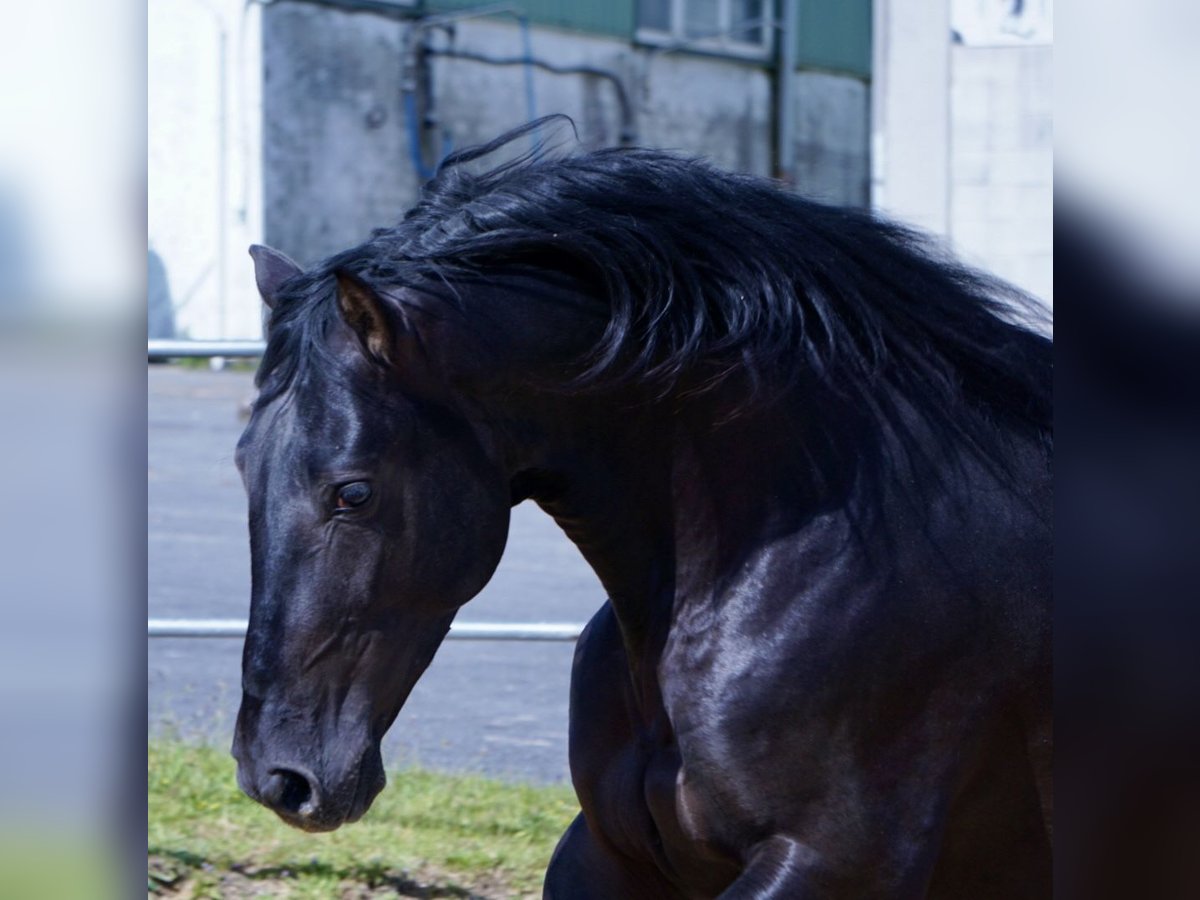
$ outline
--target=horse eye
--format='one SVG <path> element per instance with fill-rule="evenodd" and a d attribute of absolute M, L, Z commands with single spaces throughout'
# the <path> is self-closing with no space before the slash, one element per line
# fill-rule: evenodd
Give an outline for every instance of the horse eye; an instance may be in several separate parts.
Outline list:
<path fill-rule="evenodd" d="M 363 505 L 371 496 L 371 486 L 365 482 L 354 482 L 342 486 L 338 491 L 336 505 L 338 509 L 348 509 Z"/>

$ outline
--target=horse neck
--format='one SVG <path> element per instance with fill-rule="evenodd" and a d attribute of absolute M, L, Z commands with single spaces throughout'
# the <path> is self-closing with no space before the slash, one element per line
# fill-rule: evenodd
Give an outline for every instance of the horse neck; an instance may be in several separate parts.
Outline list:
<path fill-rule="evenodd" d="M 671 427 L 643 410 L 591 400 L 582 400 L 545 410 L 540 422 L 530 427 L 530 416 L 521 416 L 527 430 L 537 437 L 522 449 L 523 464 L 516 478 L 518 495 L 530 497 L 557 522 L 598 576 L 618 617 L 631 665 L 636 669 L 651 658 L 663 611 L 669 611 L 674 582 L 673 526 L 670 491 Z"/>
<path fill-rule="evenodd" d="M 517 492 L 533 498 L 554 517 L 600 578 L 615 611 L 635 679 L 653 689 L 653 677 L 638 679 L 639 673 L 653 673 L 669 628 L 683 615 L 703 607 L 714 609 L 739 592 L 750 572 L 761 578 L 778 562 L 780 541 L 804 532 L 808 555 L 878 573 L 885 567 L 913 569 L 924 561 L 954 569 L 940 545 L 972 554 L 971 546 L 961 546 L 964 535 L 988 532 L 979 520 L 1016 523 L 1000 526 L 1014 532 L 1036 527 L 1045 503 L 1039 487 L 1028 502 L 1014 497 L 1015 475 L 999 480 L 989 467 L 938 439 L 934 426 L 901 398 L 894 398 L 908 442 L 927 448 L 928 456 L 909 458 L 892 428 L 860 436 L 860 416 L 841 415 L 800 392 L 731 416 L 744 386 L 733 382 L 724 397 L 721 390 L 683 402 L 649 403 L 640 398 L 559 397 L 555 402 L 534 401 L 514 412 L 523 440 L 516 454 L 530 489 Z M 892 467 L 865 479 L 872 493 L 861 494 L 859 457 L 876 440 L 895 443 L 894 451 L 879 450 Z M 1017 454 L 1030 484 L 1046 478 L 1044 457 L 1032 443 Z M 902 560 L 896 555 L 898 543 L 915 545 Z"/>
<path fill-rule="evenodd" d="M 811 467 L 799 451 L 799 425 L 781 412 L 746 416 L 713 426 L 720 414 L 700 403 L 683 410 L 586 401 L 547 412 L 548 440 L 532 469 L 535 485 L 528 493 L 554 518 L 580 550 L 605 587 L 617 617 L 635 676 L 655 663 L 681 594 L 697 582 L 716 582 L 777 533 L 790 531 L 814 507 Z"/>

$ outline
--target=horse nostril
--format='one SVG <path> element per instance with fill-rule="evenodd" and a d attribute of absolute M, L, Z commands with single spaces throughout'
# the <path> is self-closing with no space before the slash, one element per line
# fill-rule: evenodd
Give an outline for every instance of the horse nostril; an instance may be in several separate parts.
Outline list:
<path fill-rule="evenodd" d="M 282 812 L 305 816 L 315 808 L 314 798 L 316 793 L 312 778 L 304 773 L 285 768 L 273 768 L 261 793 L 267 805 Z"/>

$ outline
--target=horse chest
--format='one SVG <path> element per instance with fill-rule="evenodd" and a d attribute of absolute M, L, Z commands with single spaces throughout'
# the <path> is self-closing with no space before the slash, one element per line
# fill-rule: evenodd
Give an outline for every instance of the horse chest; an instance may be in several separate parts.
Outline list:
<path fill-rule="evenodd" d="M 688 897 L 712 897 L 721 892 L 736 876 L 740 868 L 732 858 L 718 850 L 707 838 L 713 830 L 707 815 L 683 773 L 679 752 L 672 742 L 647 742 L 644 738 L 633 741 L 611 756 L 602 771 L 596 773 L 588 794 L 591 798 L 589 812 L 607 841 L 624 854 L 651 862 Z"/>
<path fill-rule="evenodd" d="M 714 897 L 736 877 L 739 867 L 706 839 L 712 828 L 683 772 L 681 756 L 666 712 L 659 703 L 650 711 L 639 701 L 627 678 L 578 678 L 579 674 L 603 665 L 608 673 L 627 668 L 623 648 L 610 609 L 599 612 L 581 641 L 573 686 L 571 758 L 573 777 L 588 821 L 605 843 L 622 855 L 650 863 L 677 887 L 683 897 Z"/>

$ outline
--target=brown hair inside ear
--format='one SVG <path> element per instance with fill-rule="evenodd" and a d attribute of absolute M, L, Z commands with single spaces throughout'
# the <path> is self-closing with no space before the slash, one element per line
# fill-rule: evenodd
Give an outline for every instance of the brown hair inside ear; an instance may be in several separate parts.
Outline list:
<path fill-rule="evenodd" d="M 392 330 L 381 298 L 366 282 L 351 273 L 340 270 L 335 273 L 338 284 L 338 306 L 344 321 L 357 335 L 369 355 L 382 362 L 391 363 Z"/>

